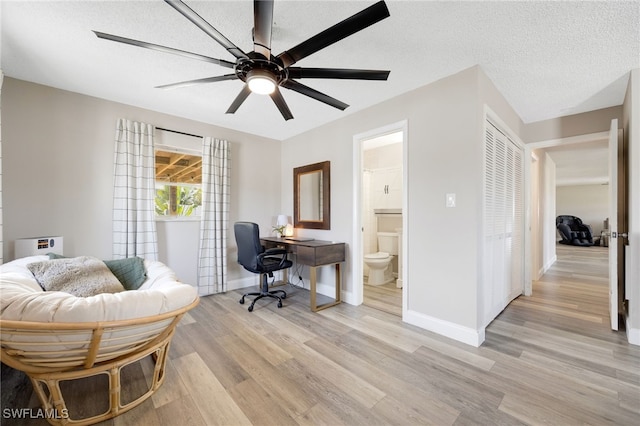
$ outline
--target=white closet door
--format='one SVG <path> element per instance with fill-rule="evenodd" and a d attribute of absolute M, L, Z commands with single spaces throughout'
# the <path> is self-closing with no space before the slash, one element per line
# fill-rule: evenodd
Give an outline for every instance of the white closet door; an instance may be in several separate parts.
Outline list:
<path fill-rule="evenodd" d="M 523 228 L 524 224 L 523 207 L 523 150 L 519 147 L 492 124 L 487 121 L 485 135 L 484 217 L 483 284 L 483 312 L 484 326 L 492 321 L 508 304 L 514 298 L 521 294 L 523 286 Z"/>
<path fill-rule="evenodd" d="M 512 234 L 511 281 L 511 286 L 507 304 L 516 297 L 523 293 L 524 287 L 524 228 L 525 224 L 524 207 L 524 154 L 523 150 L 510 141 L 513 148 L 514 160 L 513 185 L 514 183 L 513 202 L 513 214 L 514 226 L 512 230 Z"/>

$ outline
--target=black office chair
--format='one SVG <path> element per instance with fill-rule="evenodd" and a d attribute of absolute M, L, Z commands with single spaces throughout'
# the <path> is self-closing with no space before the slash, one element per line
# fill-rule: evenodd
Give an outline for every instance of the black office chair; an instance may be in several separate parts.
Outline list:
<path fill-rule="evenodd" d="M 268 291 L 267 275 L 272 278 L 274 271 L 290 268 L 293 263 L 287 259 L 287 250 L 280 248 L 274 248 L 266 250 L 260 243 L 259 228 L 257 224 L 249 222 L 236 222 L 234 225 L 234 230 L 236 241 L 238 248 L 238 263 L 242 265 L 245 269 L 251 272 L 261 274 L 261 291 L 245 293 L 239 301 L 240 304 L 244 304 L 245 297 L 250 296 L 257 296 L 247 310 L 251 312 L 256 301 L 265 297 L 270 297 L 278 300 L 277 308 L 282 308 L 282 299 L 286 299 L 286 292 L 282 290 Z M 283 296 L 277 296 L 280 292 Z"/>

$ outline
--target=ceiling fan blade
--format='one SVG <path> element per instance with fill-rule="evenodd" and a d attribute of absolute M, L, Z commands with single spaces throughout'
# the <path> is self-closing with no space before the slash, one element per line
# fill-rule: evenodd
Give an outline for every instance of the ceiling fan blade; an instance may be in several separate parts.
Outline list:
<path fill-rule="evenodd" d="M 273 0 L 254 0 L 254 51 L 263 55 L 265 58 L 270 59 L 271 55 L 271 42 L 273 19 L 273 10 L 274 4 Z"/>
<path fill-rule="evenodd" d="M 123 37 L 96 31 L 93 31 L 98 38 L 104 39 L 121 43 L 154 50 L 174 54 L 193 59 L 201 60 L 223 66 L 229 68 L 234 68 L 235 63 L 198 54 L 177 49 L 155 44 Z"/>
<path fill-rule="evenodd" d="M 270 96 L 278 108 L 282 115 L 285 120 L 289 120 L 293 118 L 293 116 L 280 91 L 277 86 L 275 90 Z"/>
<path fill-rule="evenodd" d="M 390 71 L 376 70 L 350 69 L 317 68 L 308 68 L 293 67 L 288 68 L 289 78 L 295 78 L 293 79 L 304 78 L 329 79 L 347 79 L 370 80 L 387 80 Z"/>
<path fill-rule="evenodd" d="M 251 92 L 251 91 L 248 86 L 248 85 L 245 84 L 243 88 L 226 112 L 227 114 L 231 114 L 235 113 L 242 103 L 244 102 Z"/>
<path fill-rule="evenodd" d="M 238 79 L 238 76 L 235 74 L 227 74 L 227 75 L 211 77 L 204 78 L 191 80 L 175 83 L 157 86 L 154 88 L 167 89 L 171 89 L 190 86 L 200 84 L 216 82 L 230 80 Z"/>
<path fill-rule="evenodd" d="M 179 0 L 164 0 L 166 2 L 185 17 L 221 45 L 234 56 L 239 59 L 248 59 L 248 56 L 240 48 L 235 45 L 204 19 L 183 2 Z"/>
<path fill-rule="evenodd" d="M 373 5 L 325 30 L 292 48 L 278 55 L 278 58 L 283 61 L 284 67 L 288 67 L 302 59 L 326 47 L 351 35 L 390 16 L 389 12 L 384 0 L 381 0 Z"/>
<path fill-rule="evenodd" d="M 297 92 L 327 104 L 336 108 L 342 110 L 346 109 L 349 105 L 342 102 L 336 99 L 318 91 L 293 80 L 284 80 L 281 84 L 281 86 Z"/>

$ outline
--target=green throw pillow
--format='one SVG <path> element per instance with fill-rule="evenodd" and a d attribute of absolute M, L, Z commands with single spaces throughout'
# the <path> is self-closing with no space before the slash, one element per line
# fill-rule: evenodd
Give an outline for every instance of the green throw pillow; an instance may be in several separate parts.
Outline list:
<path fill-rule="evenodd" d="M 139 257 L 133 257 L 129 258 L 112 260 L 105 260 L 104 262 L 111 271 L 118 279 L 122 284 L 126 290 L 135 290 L 139 288 L 146 279 L 146 273 L 143 259 Z"/>
<path fill-rule="evenodd" d="M 144 260 L 139 257 L 133 257 L 124 259 L 108 260 L 104 261 L 104 262 L 114 275 L 115 275 L 126 290 L 135 290 L 139 288 L 146 279 L 146 271 L 144 267 Z M 66 258 L 64 256 L 53 253 L 48 253 L 49 259 L 57 259 Z"/>

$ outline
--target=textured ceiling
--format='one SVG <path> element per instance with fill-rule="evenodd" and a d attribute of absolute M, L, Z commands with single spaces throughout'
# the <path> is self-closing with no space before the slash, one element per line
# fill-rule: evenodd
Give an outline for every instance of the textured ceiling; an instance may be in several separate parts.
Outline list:
<path fill-rule="evenodd" d="M 387 69 L 392 70 L 388 82 L 323 80 L 303 80 L 306 84 L 352 105 L 343 112 L 283 88 L 283 94 L 295 118 L 285 122 L 270 98 L 252 94 L 233 116 L 224 113 L 243 85 L 237 80 L 169 90 L 153 89 L 157 85 L 224 74 L 229 70 L 215 65 L 98 39 L 92 29 L 233 61 L 233 56 L 162 1 L 0 1 L 2 20 L 1 68 L 7 76 L 189 118 L 200 121 L 278 139 L 287 138 L 457 72 L 478 63 L 526 123 L 622 104 L 629 70 L 640 67 L 639 2 L 574 2 L 562 1 L 526 2 L 386 1 L 392 16 L 299 62 L 298 66 Z M 275 1 L 273 51 L 277 54 L 372 4 L 374 1 Z M 251 1 L 186 1 L 190 6 L 239 47 L 252 51 L 253 6 Z"/>

